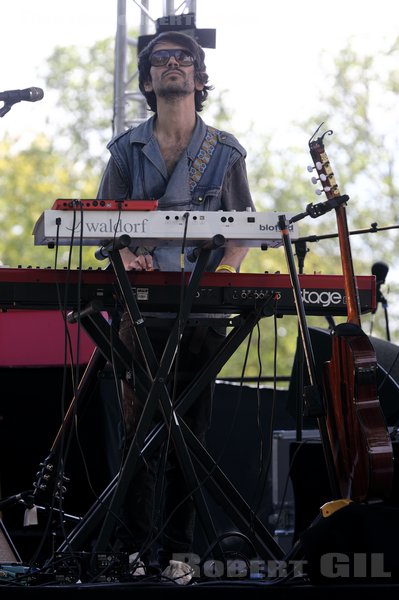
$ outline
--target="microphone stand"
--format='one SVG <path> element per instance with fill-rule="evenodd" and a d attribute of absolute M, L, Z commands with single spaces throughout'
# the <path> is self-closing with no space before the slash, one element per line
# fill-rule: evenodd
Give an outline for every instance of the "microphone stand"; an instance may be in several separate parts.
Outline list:
<path fill-rule="evenodd" d="M 376 233 L 382 231 L 399 228 L 399 224 L 392 225 L 383 227 L 378 227 L 378 224 L 375 222 L 371 223 L 370 227 L 366 229 L 355 230 L 347 232 L 350 235 L 369 233 Z M 314 242 L 319 241 L 325 239 L 332 239 L 338 237 L 338 232 L 333 234 L 314 235 L 298 238 L 297 241 Z M 295 220 L 299 220 L 301 218 L 308 215 L 315 218 L 311 211 L 321 205 L 309 205 L 306 213 L 301 213 L 296 216 Z M 314 215 L 319 217 L 319 214 Z"/>
<path fill-rule="evenodd" d="M 9 103 L 5 103 L 3 107 L 0 110 L 0 117 L 2 117 L 6 115 L 10 110 L 13 105 L 14 104 Z"/>
<path fill-rule="evenodd" d="M 388 303 L 381 291 L 379 287 L 378 286 L 377 293 L 377 306 L 379 301 L 380 303 L 381 301 L 381 305 L 384 311 L 385 321 L 386 333 L 386 337 L 387 341 L 391 341 L 389 325 L 388 312 Z"/>
<path fill-rule="evenodd" d="M 303 414 L 304 372 L 305 360 L 303 342 L 300 333 L 300 328 L 298 324 L 297 348 L 296 383 L 296 442 L 302 442 Z M 304 268 L 304 260 L 308 249 L 305 242 L 302 241 L 294 243 L 295 247 L 298 265 L 298 273 L 302 275 Z"/>
<path fill-rule="evenodd" d="M 381 291 L 381 285 L 385 284 L 385 279 L 389 269 L 385 263 L 381 262 L 377 262 L 373 264 L 371 271 L 375 277 L 376 281 L 376 307 L 373 311 L 373 318 L 371 322 L 371 327 L 370 336 L 373 328 L 374 316 L 378 308 L 378 304 L 380 301 L 384 311 L 385 318 L 386 336 L 386 340 L 390 341 L 390 335 L 388 317 L 388 303 Z"/>
<path fill-rule="evenodd" d="M 339 498 L 339 494 L 336 476 L 334 470 L 333 456 L 328 441 L 328 434 L 326 420 L 324 401 L 321 382 L 317 381 L 314 353 L 307 323 L 306 315 L 298 275 L 295 266 L 288 226 L 285 215 L 280 215 L 278 221 L 286 256 L 287 264 L 293 291 L 298 320 L 298 325 L 306 364 L 309 378 L 309 384 L 304 390 L 303 397 L 307 415 L 316 419 L 318 424 L 323 450 L 330 486 L 330 490 L 335 499 Z M 347 201 L 340 198 L 335 199 L 335 205 L 333 202 L 323 203 L 323 212 L 334 208 L 337 203 Z M 309 206 L 307 213 L 302 213 L 291 219 L 290 223 L 307 215 L 313 216 L 314 213 L 309 211 Z"/>
<path fill-rule="evenodd" d="M 315 205 L 311 204 L 308 205 L 305 213 L 300 213 L 292 218 L 290 222 L 297 221 L 307 216 L 315 218 L 331 209 L 330 202 L 332 201 L 327 201 Z M 364 229 L 349 231 L 348 234 L 352 235 L 368 233 L 375 233 L 382 231 L 399 228 L 399 224 L 382 227 L 378 227 L 378 223 L 372 222 L 369 229 Z M 391 341 L 388 317 L 388 303 L 377 285 L 377 305 L 379 300 L 380 301 L 384 311 L 386 328 L 386 337 L 387 341 Z M 338 233 L 333 233 L 335 234 L 312 235 L 296 239 L 296 244 L 300 243 L 313 242 L 319 241 L 325 239 L 332 239 L 338 237 Z M 329 319 L 329 323 L 330 329 L 332 324 Z"/>
<path fill-rule="evenodd" d="M 306 389 L 316 389 L 315 380 L 315 370 L 313 354 L 309 332 L 305 323 L 306 319 L 300 289 L 298 275 L 303 273 L 304 259 L 308 250 L 306 246 L 306 238 L 300 238 L 295 242 L 295 246 L 298 263 L 298 274 L 293 263 L 293 258 L 292 249 L 288 250 L 291 241 L 286 239 L 287 235 L 282 234 L 288 263 L 292 279 L 294 270 L 296 281 L 293 282 L 293 288 L 296 306 L 299 313 L 298 326 L 297 351 L 297 370 L 296 423 L 296 441 L 302 441 L 302 436 L 304 404 L 306 400 L 304 381 L 304 369 L 306 361 L 309 378 L 311 381 L 311 386 Z M 290 223 L 294 223 L 308 216 L 312 218 L 316 218 L 332 210 L 347 200 L 347 196 L 340 196 L 340 197 L 315 204 L 311 203 L 306 206 L 305 212 L 299 213 L 290 219 Z M 281 230 L 285 232 L 285 219 L 284 215 L 280 215 L 279 224 Z M 330 481 L 332 486 L 332 476 L 330 472 Z M 311 414 L 312 410 L 307 406 L 307 409 Z M 318 400 L 313 399 L 317 406 Z M 323 424 L 319 423 L 322 429 Z M 328 458 L 327 463 L 331 462 Z"/>

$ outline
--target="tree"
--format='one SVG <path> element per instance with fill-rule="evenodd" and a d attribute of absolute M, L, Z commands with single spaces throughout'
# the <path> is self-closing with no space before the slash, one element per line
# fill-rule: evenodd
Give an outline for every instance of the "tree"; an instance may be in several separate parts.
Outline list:
<path fill-rule="evenodd" d="M 49 124 L 54 133 L 54 145 L 79 172 L 83 178 L 85 171 L 88 167 L 100 177 L 107 158 L 106 146 L 112 135 L 112 118 L 114 74 L 113 40 L 105 39 L 84 50 L 73 46 L 67 47 L 56 47 L 48 60 L 48 72 L 46 78 L 46 86 L 54 94 L 57 108 L 49 118 Z"/>
<path fill-rule="evenodd" d="M 326 140 L 326 147 L 342 192 L 350 195 L 347 212 L 350 230 L 367 230 L 376 221 L 380 227 L 397 222 L 396 199 L 399 185 L 396 166 L 397 144 L 396 136 L 398 77 L 395 63 L 399 46 L 396 42 L 378 54 L 360 55 L 349 42 L 323 71 L 329 74 L 323 83 L 319 114 L 305 121 L 292 124 L 294 144 L 282 147 L 278 136 L 262 136 L 251 131 L 236 134 L 250 150 L 248 158 L 248 172 L 257 209 L 296 214 L 304 211 L 307 205 L 324 199 L 315 195 L 306 166 L 311 161 L 306 143 L 319 125 L 334 132 Z M 84 52 L 72 47 L 55 49 L 48 63 L 47 86 L 58 108 L 48 118 L 48 129 L 52 139 L 41 134 L 26 150 L 18 150 L 18 140 L 7 138 L 2 141 L 0 162 L 0 216 L 4 225 L 4 234 L 0 242 L 0 255 L 3 263 L 11 266 L 22 265 L 54 266 L 54 253 L 45 247 L 33 247 L 32 232 L 35 222 L 43 211 L 50 208 L 57 197 L 92 198 L 96 194 L 100 175 L 107 159 L 106 144 L 112 135 L 113 40 L 103 40 Z M 278 376 L 290 374 L 298 334 L 296 316 L 279 319 L 264 318 L 251 336 L 251 349 L 246 362 L 246 341 L 221 372 L 223 376 L 238 376 L 245 370 L 246 376 L 272 376 L 278 362 Z M 300 223 L 300 236 L 307 240 L 304 273 L 342 273 L 336 233 L 335 215 L 333 211 L 319 219 L 305 218 Z M 351 235 L 356 274 L 370 274 L 372 262 L 383 260 L 396 267 L 396 230 L 391 228 L 384 233 Z M 283 248 L 265 251 L 252 248 L 242 266 L 243 271 L 261 273 L 288 272 Z M 204 114 L 205 119 L 209 113 L 220 127 L 234 131 L 232 117 L 234 110 L 226 107 L 223 92 L 220 97 L 212 97 Z M 374 319 L 374 335 L 385 336 L 384 316 L 379 310 L 375 316 L 366 315 L 362 318 L 365 330 Z M 74 250 L 73 259 L 65 246 L 58 256 L 59 266 L 77 266 L 82 258 Z M 83 267 L 99 266 L 92 248 L 84 248 Z M 326 327 L 326 318 L 311 317 L 308 325 Z M 135 65 L 135 50 L 131 48 L 130 65 Z"/>
<path fill-rule="evenodd" d="M 1 154 L 0 163 L 0 216 L 4 232 L 0 241 L 0 255 L 1 263 L 6 266 L 39 267 L 54 266 L 54 253 L 44 246 L 34 246 L 33 229 L 36 222 L 43 211 L 51 208 L 55 198 L 77 194 L 81 198 L 93 185 L 94 177 L 87 168 L 84 183 L 74 169 L 74 165 L 69 165 L 64 156 L 55 151 L 50 140 L 40 134 L 25 150 L 15 150 L 18 146 L 18 140 L 8 137 L 0 143 Z M 68 253 L 62 249 L 58 267 L 65 266 L 68 262 Z M 73 260 L 73 266 L 77 266 L 77 260 Z M 88 251 L 84 253 L 88 258 Z"/>
<path fill-rule="evenodd" d="M 398 114 L 397 97 L 399 80 L 396 65 L 399 41 L 389 44 L 378 54 L 359 54 L 354 47 L 354 42 L 349 40 L 347 44 L 322 70 L 326 75 L 320 97 L 320 113 L 310 119 L 292 124 L 293 139 L 303 139 L 303 145 L 282 146 L 271 134 L 254 138 L 255 127 L 250 127 L 250 136 L 245 144 L 252 149 L 248 156 L 249 174 L 255 200 L 258 210 L 274 210 L 279 214 L 304 212 L 307 205 L 323 201 L 325 197 L 314 195 L 316 187 L 309 180 L 315 173 L 309 174 L 304 166 L 311 163 L 307 142 L 321 124 L 319 135 L 330 130 L 325 139 L 325 146 L 341 192 L 350 195 L 346 210 L 349 227 L 355 274 L 370 275 L 373 262 L 383 261 L 396 269 L 396 258 L 398 209 L 395 202 L 398 194 L 397 155 L 398 142 L 396 132 Z M 341 274 L 342 270 L 334 210 L 315 221 L 309 217 L 299 222 L 301 238 L 317 239 L 306 243 L 307 251 L 304 267 L 304 273 Z M 283 317 L 276 326 L 268 317 L 260 323 L 259 337 L 266 350 L 259 353 L 263 358 L 263 373 L 272 377 L 275 348 L 280 348 L 278 362 L 280 375 L 289 375 L 297 339 L 297 322 L 295 317 Z M 249 272 L 287 272 L 286 258 L 280 249 L 264 252 L 252 249 L 243 264 L 243 270 Z M 363 330 L 377 337 L 386 338 L 385 312 L 379 307 L 376 314 L 362 315 Z M 248 372 L 253 376 L 260 371 L 256 338 L 252 343 Z M 223 372 L 238 371 L 247 348 L 240 348 Z M 328 324 L 325 318 L 308 317 L 308 326 L 326 328 Z M 390 321 L 394 332 L 398 317 L 397 306 L 391 307 Z M 399 290 L 394 279 L 390 287 L 391 294 Z M 245 141 L 247 134 L 243 132 L 238 136 Z M 336 322 L 342 322 L 346 317 L 337 317 Z"/>

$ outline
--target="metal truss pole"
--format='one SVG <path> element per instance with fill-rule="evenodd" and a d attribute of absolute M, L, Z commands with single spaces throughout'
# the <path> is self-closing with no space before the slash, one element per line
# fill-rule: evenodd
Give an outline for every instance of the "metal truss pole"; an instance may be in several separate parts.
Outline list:
<path fill-rule="evenodd" d="M 126 46 L 127 36 L 126 13 L 126 0 L 117 0 L 117 24 L 115 42 L 115 55 L 114 78 L 114 101 L 113 124 L 113 135 L 124 131 L 125 115 L 125 96 L 126 66 Z"/>

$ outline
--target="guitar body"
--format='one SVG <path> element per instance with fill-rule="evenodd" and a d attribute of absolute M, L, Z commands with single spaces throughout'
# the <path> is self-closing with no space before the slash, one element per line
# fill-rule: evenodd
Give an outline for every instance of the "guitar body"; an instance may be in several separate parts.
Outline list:
<path fill-rule="evenodd" d="M 337 326 L 332 335 L 332 349 L 331 360 L 325 364 L 324 383 L 326 402 L 326 424 L 335 466 L 338 486 L 342 496 L 359 502 L 388 497 L 391 489 L 393 476 L 393 459 L 392 446 L 378 398 L 376 381 L 377 369 L 374 349 L 369 339 L 357 325 L 345 323 Z"/>
<path fill-rule="evenodd" d="M 331 360 L 326 363 L 323 375 L 323 382 L 325 401 L 326 427 L 335 466 L 335 472 L 339 490 L 343 497 L 360 502 L 370 500 L 386 499 L 390 495 L 393 478 L 393 452 L 392 445 L 378 397 L 377 376 L 378 365 L 374 349 L 367 335 L 362 331 L 360 321 L 360 303 L 354 274 L 345 206 L 348 196 L 341 196 L 337 183 L 324 147 L 323 138 L 329 131 L 319 138 L 309 141 L 310 151 L 324 191 L 333 208 L 335 208 L 348 316 L 347 322 L 336 326 L 332 334 L 332 349 Z"/>

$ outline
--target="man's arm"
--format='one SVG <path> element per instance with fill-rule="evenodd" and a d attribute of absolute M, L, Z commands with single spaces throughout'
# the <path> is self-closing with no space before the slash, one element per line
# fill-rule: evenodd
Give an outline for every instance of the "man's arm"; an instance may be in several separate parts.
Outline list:
<path fill-rule="evenodd" d="M 245 159 L 241 156 L 233 165 L 226 175 L 223 183 L 222 194 L 222 210 L 226 211 L 230 211 L 234 210 L 239 211 L 256 210 L 252 198 L 247 175 Z"/>
<path fill-rule="evenodd" d="M 97 194 L 97 200 L 124 200 L 129 198 L 129 191 L 125 182 L 113 158 L 110 157 L 103 174 Z"/>
<path fill-rule="evenodd" d="M 237 272 L 239 268 L 249 249 L 250 248 L 238 246 L 233 247 L 226 247 L 223 257 L 217 269 L 219 271 L 233 272 L 229 269 L 224 269 L 221 267 L 225 266 L 233 268 Z"/>
<path fill-rule="evenodd" d="M 112 156 L 105 169 L 97 195 L 97 200 L 123 200 L 129 198 L 129 191 Z M 137 255 L 128 248 L 122 248 L 120 253 L 125 270 L 135 270 L 139 271 L 146 270 L 152 270 L 153 266 L 152 256 L 148 253 Z"/>
<path fill-rule="evenodd" d="M 227 175 L 223 184 L 222 197 L 222 202 L 223 210 L 228 211 L 236 210 L 237 211 L 244 211 L 248 210 L 255 211 L 255 207 L 250 192 L 246 168 L 245 160 L 243 157 L 237 160 Z M 217 269 L 220 271 L 231 272 L 231 268 L 237 272 L 249 249 L 249 247 L 233 246 L 231 247 L 226 247 L 223 257 Z M 230 267 L 230 269 L 222 269 L 223 265 Z"/>

